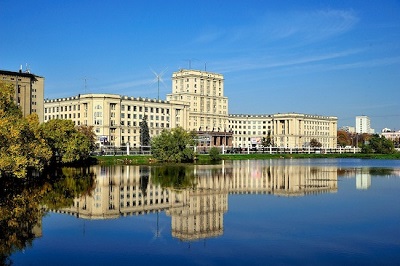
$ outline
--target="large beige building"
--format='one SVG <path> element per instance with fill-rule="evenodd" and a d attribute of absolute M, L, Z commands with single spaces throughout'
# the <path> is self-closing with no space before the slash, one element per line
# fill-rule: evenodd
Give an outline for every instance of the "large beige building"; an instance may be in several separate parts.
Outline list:
<path fill-rule="evenodd" d="M 188 114 L 188 105 L 182 102 L 157 100 L 156 99 L 138 98 L 111 94 L 82 94 L 77 96 L 65 98 L 46 100 L 44 104 L 44 120 L 47 121 L 53 119 L 69 119 L 74 121 L 75 125 L 82 125 L 93 126 L 99 143 L 118 147 L 123 146 L 129 143 L 130 147 L 140 147 L 140 123 L 146 114 L 151 137 L 157 135 L 164 129 L 169 129 L 179 127 L 187 128 Z"/>
<path fill-rule="evenodd" d="M 210 131 L 221 132 L 228 129 L 228 98 L 224 96 L 224 77 L 220 74 L 203 71 L 182 69 L 177 72 L 174 72 L 172 76 L 172 93 L 167 95 L 167 100 L 181 101 L 187 103 L 189 117 L 187 125 L 187 130 L 200 131 Z"/>
<path fill-rule="evenodd" d="M 285 114 L 259 115 L 229 115 L 229 127 L 233 132 L 233 147 L 254 147 L 258 148 L 264 144 L 262 140 L 270 135 L 272 146 L 286 148 L 294 148 L 309 147 L 311 139 L 315 139 L 321 143 L 323 148 L 336 148 L 337 140 L 337 118 L 328 116 L 311 115 L 294 113 L 289 113 Z"/>
<path fill-rule="evenodd" d="M 38 115 L 40 122 L 43 122 L 43 113 L 44 91 L 44 78 L 30 73 L 28 70 L 24 72 L 21 70 L 18 72 L 0 70 L 0 82 L 10 83 L 14 85 L 15 90 L 15 94 L 14 99 L 16 103 L 20 108 L 24 116 L 34 113 Z"/>
<path fill-rule="evenodd" d="M 172 93 L 167 95 L 167 101 L 108 94 L 82 94 L 77 96 L 59 99 L 46 100 L 44 104 L 44 121 L 57 118 L 73 120 L 76 125 L 84 125 L 93 126 L 99 142 L 119 147 L 129 143 L 130 147 L 140 147 L 140 123 L 146 114 L 151 137 L 156 136 L 164 129 L 170 129 L 178 126 L 190 131 L 195 131 L 199 137 L 199 146 L 217 146 L 249 148 L 259 148 L 262 144 L 262 139 L 270 135 L 273 146 L 278 147 L 290 148 L 307 147 L 313 138 L 321 143 L 323 148 L 336 148 L 337 136 L 337 118 L 322 116 L 291 113 L 285 114 L 257 115 L 228 115 L 228 98 L 224 96 L 224 80 L 223 75 L 204 71 L 183 69 L 173 73 L 172 78 Z"/>

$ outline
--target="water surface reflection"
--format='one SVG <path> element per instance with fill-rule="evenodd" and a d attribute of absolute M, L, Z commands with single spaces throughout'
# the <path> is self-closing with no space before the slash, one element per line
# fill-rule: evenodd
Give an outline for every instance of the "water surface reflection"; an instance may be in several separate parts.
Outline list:
<path fill-rule="evenodd" d="M 90 197 L 90 193 L 94 188 L 94 175 L 87 168 L 83 169 L 66 168 L 53 171 L 40 177 L 34 175 L 26 179 L 19 179 L 4 177 L 0 178 L 0 192 L 1 190 L 0 202 L 0 264 L 9 264 L 8 256 L 14 252 L 25 248 L 31 246 L 34 239 L 42 236 L 42 218 L 49 209 L 56 209 L 71 206 L 77 198 L 83 195 Z"/>
<path fill-rule="evenodd" d="M 165 211 L 171 218 L 173 236 L 182 240 L 193 240 L 219 236 L 223 234 L 223 218 L 228 209 L 228 194 L 270 194 L 278 196 L 296 197 L 312 194 L 333 193 L 337 191 L 338 174 L 336 166 L 320 166 L 284 164 L 278 161 L 232 161 L 217 165 L 173 166 L 94 166 L 90 169 L 95 175 L 95 187 L 91 194 L 87 194 L 74 199 L 72 207 L 58 209 L 53 211 L 65 213 L 86 219 L 108 219 L 131 215 L 139 215 L 151 212 Z"/>
<path fill-rule="evenodd" d="M 353 160 L 251 160 L 247 161 L 226 161 L 218 165 L 130 166 L 95 166 L 85 169 L 75 169 L 65 168 L 46 177 L 29 179 L 25 181 L 2 180 L 0 201 L 1 259 L 2 264 L 10 263 L 10 254 L 19 263 L 61 263 L 59 257 L 76 257 L 75 263 L 95 262 L 126 263 L 132 257 L 144 263 L 151 257 L 153 262 L 163 262 L 166 254 L 174 254 L 177 264 L 192 264 L 196 260 L 208 263 L 253 264 L 271 262 L 287 264 L 300 263 L 310 264 L 316 256 L 321 256 L 323 263 L 332 260 L 336 262 L 380 261 L 391 262 L 398 259 L 400 245 L 398 241 L 399 203 L 399 184 L 400 166 L 398 161 L 382 162 L 370 162 Z M 144 236 L 147 224 L 151 221 L 155 237 L 160 238 L 159 215 L 163 226 L 168 228 L 169 233 L 163 235 L 166 245 L 156 244 L 160 249 L 149 249 L 145 244 L 149 236 Z M 197 256 L 185 253 L 177 243 L 185 243 L 190 247 L 203 242 L 213 246 L 196 251 Z M 92 229 L 86 231 L 85 223 Z M 388 208 L 388 203 L 393 204 L 393 208 Z M 96 261 L 90 254 L 96 254 Z M 29 255 L 19 252 L 26 250 Z M 76 256 L 69 256 L 72 251 Z"/>

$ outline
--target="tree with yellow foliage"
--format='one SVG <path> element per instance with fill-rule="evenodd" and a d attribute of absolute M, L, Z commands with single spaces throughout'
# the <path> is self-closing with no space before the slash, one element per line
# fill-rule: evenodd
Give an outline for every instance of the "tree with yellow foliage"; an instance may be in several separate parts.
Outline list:
<path fill-rule="evenodd" d="M 33 169 L 42 170 L 48 163 L 51 157 L 51 151 L 41 134 L 38 117 L 35 113 L 24 118 L 21 111 L 14 102 L 13 97 L 15 92 L 13 85 L 0 82 L 0 176 L 5 175 L 12 175 L 18 177 L 25 177 L 28 169 Z"/>
<path fill-rule="evenodd" d="M 92 127 L 82 126 L 75 126 L 72 120 L 52 119 L 41 125 L 42 134 L 47 143 L 50 147 L 52 152 L 52 163 L 72 163 L 85 160 L 89 158 L 90 152 L 94 149 L 95 143 L 95 135 Z"/>

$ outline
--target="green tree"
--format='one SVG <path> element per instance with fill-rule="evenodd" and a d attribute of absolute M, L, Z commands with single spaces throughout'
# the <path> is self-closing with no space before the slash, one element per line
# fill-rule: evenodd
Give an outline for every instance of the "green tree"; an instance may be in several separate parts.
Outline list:
<path fill-rule="evenodd" d="M 271 131 L 268 131 L 266 139 L 265 138 L 265 143 L 261 144 L 265 147 L 272 145 L 273 145 L 271 134 Z"/>
<path fill-rule="evenodd" d="M 267 147 L 273 145 L 272 141 L 271 132 L 272 131 L 268 131 L 267 136 L 268 137 L 263 137 L 261 141 L 261 145 L 263 146 L 262 150 L 264 154 L 264 152 L 265 147 Z"/>
<path fill-rule="evenodd" d="M 11 84 L 0 83 L 0 171 L 0 176 L 5 175 L 12 175 L 18 177 L 25 177 L 29 169 L 33 169 L 42 170 L 48 163 L 51 156 L 51 152 L 45 141 L 40 134 L 38 117 L 35 113 L 24 118 L 17 105 L 13 102 L 14 88 Z"/>
<path fill-rule="evenodd" d="M 191 147 L 195 143 L 193 134 L 189 133 L 180 127 L 169 130 L 163 130 L 160 135 L 153 138 L 151 144 L 152 154 L 154 158 L 160 161 L 169 162 L 192 162 L 194 159 L 194 152 Z"/>
<path fill-rule="evenodd" d="M 311 139 L 310 143 L 310 147 L 321 147 L 322 145 L 317 139 L 313 138 L 314 139 Z"/>
<path fill-rule="evenodd" d="M 91 126 L 81 125 L 77 127 L 77 130 L 84 135 L 87 139 L 89 141 L 90 151 L 92 151 L 96 149 L 96 135 L 94 131 L 93 126 Z"/>
<path fill-rule="evenodd" d="M 88 133 L 89 128 L 75 127 L 73 121 L 69 120 L 53 119 L 41 125 L 41 130 L 45 139 L 52 151 L 52 161 L 54 162 L 71 163 L 87 159 L 94 146 L 94 141 L 93 134 Z"/>
<path fill-rule="evenodd" d="M 365 153 L 371 153 L 386 154 L 390 154 L 395 152 L 394 143 L 390 140 L 387 139 L 383 136 L 379 136 L 378 134 L 374 134 L 366 141 L 362 147 L 362 152 Z"/>
<path fill-rule="evenodd" d="M 147 122 L 147 117 L 148 116 L 144 115 L 142 120 L 140 123 L 140 142 L 141 146 L 150 146 L 150 139 L 149 130 Z"/>
<path fill-rule="evenodd" d="M 393 142 L 395 147 L 395 148 L 399 148 L 400 146 L 400 138 L 398 137 L 397 136 Z"/>
<path fill-rule="evenodd" d="M 217 161 L 221 160 L 221 157 L 219 149 L 216 147 L 211 147 L 209 151 L 209 155 L 211 160 L 213 161 Z"/>

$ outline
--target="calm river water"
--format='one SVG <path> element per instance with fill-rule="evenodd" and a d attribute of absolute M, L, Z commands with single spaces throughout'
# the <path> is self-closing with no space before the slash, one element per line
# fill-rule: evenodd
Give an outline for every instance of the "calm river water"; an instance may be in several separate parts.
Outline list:
<path fill-rule="evenodd" d="M 63 169 L 56 174 L 56 181 L 42 181 L 38 184 L 3 184 L 1 228 L 2 234 L 1 258 L 3 262 L 18 265 L 274 265 L 356 265 L 400 265 L 400 160 L 320 159 L 282 159 L 275 160 L 225 161 L 217 165 L 171 166 L 94 166 L 89 169 Z"/>

